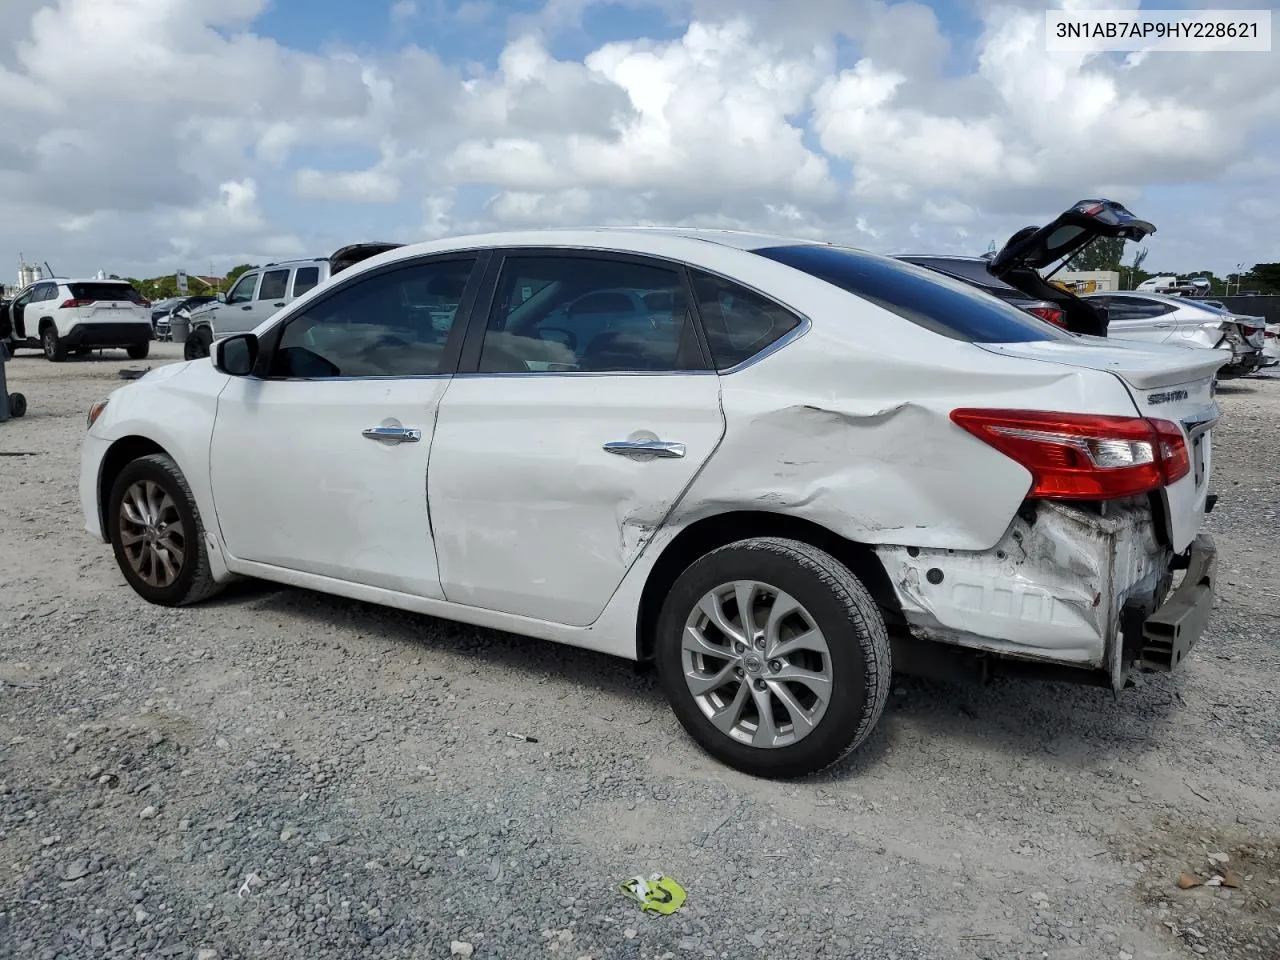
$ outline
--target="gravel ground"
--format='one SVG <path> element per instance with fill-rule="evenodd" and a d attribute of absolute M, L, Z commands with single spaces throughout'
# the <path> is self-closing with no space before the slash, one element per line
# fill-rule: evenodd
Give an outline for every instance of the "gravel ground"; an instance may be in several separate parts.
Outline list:
<path fill-rule="evenodd" d="M 678 728 L 652 677 L 606 657 L 295 590 L 250 582 L 200 607 L 175 612 L 145 605 L 124 583 L 107 547 L 82 534 L 75 483 L 85 411 L 131 364 L 121 352 L 55 366 L 28 352 L 9 364 L 10 387 L 28 394 L 30 414 L 0 429 L 0 957 L 366 958 L 379 957 L 1055 958 L 1280 958 L 1280 672 L 1273 595 L 1280 529 L 1280 381 L 1259 378 L 1224 387 L 1214 463 L 1221 500 L 1209 523 L 1222 552 L 1221 596 L 1209 636 L 1178 675 L 1143 677 L 1125 694 L 1022 681 L 971 687 L 900 678 L 876 734 L 838 774 L 794 785 L 754 781 L 709 761 Z M 624 877 L 659 871 L 678 878 L 690 896 L 671 917 L 644 916 L 617 891 Z M 1240 886 L 1178 889 L 1183 870 L 1206 877 L 1221 854 Z M 148 364 L 179 358 L 177 348 L 160 344 Z"/>

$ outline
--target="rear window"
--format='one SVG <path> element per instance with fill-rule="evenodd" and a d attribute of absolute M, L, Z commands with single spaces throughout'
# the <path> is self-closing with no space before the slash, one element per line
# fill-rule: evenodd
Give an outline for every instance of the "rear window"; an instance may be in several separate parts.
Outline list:
<path fill-rule="evenodd" d="M 760 249 L 753 252 L 828 282 L 920 326 L 953 339 L 981 343 L 1008 343 L 1073 339 L 1067 333 L 959 280 L 901 261 L 844 248 L 808 244 Z"/>
<path fill-rule="evenodd" d="M 963 280 L 990 288 L 1018 293 L 1017 289 L 996 277 L 989 272 L 986 261 L 980 259 L 924 257 L 907 256 L 898 259 L 957 277 Z"/>
<path fill-rule="evenodd" d="M 124 283 L 90 282 L 68 284 L 74 299 L 98 301 L 130 301 L 139 304 L 143 299 L 141 295 L 131 284 Z"/>

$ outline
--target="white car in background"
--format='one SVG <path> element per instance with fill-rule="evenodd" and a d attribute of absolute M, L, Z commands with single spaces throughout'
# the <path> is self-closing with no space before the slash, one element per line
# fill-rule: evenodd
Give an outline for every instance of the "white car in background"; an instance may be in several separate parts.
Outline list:
<path fill-rule="evenodd" d="M 883 710 L 892 669 L 963 650 L 990 666 L 1031 667 L 1061 678 L 1123 687 L 1133 669 L 1175 669 L 1202 633 L 1212 605 L 1216 548 L 1200 527 L 1208 508 L 1217 353 L 1074 336 L 960 282 L 896 260 L 820 243 L 718 231 L 636 229 L 497 233 L 408 246 L 375 256 L 295 301 L 252 332 L 216 340 L 212 358 L 160 367 L 92 407 L 83 444 L 80 489 L 86 530 L 111 543 L 125 580 L 148 602 L 176 606 L 204 599 L 239 574 L 653 662 L 678 719 L 702 747 L 727 764 L 760 776 L 801 776 L 836 762 L 866 738 Z"/>
<path fill-rule="evenodd" d="M 8 328 L 10 352 L 20 348 L 42 349 L 47 360 L 58 362 L 65 360 L 68 354 L 83 355 L 100 348 L 124 348 L 130 359 L 139 360 L 147 357 L 154 334 L 151 318 L 151 305 L 129 281 L 115 280 L 49 278 L 35 282 L 20 292 L 9 305 L 7 322 L 0 325 Z"/>
<path fill-rule="evenodd" d="M 1218 378 L 1225 379 L 1249 375 L 1263 365 L 1266 321 L 1263 317 L 1239 315 L 1228 309 L 1174 295 L 1121 291 L 1109 291 L 1084 295 L 1085 300 L 1105 313 L 1108 320 L 1108 336 L 1119 339 L 1215 349 L 1222 352 L 1227 362 L 1219 369 Z"/>

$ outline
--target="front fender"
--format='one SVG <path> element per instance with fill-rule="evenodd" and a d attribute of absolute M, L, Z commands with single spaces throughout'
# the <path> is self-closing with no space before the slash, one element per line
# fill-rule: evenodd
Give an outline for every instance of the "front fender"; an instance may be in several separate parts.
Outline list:
<path fill-rule="evenodd" d="M 219 530 L 209 478 L 209 451 L 219 395 L 231 378 L 218 372 L 207 362 L 191 361 L 158 368 L 139 380 L 118 389 L 111 394 L 107 407 L 88 433 L 93 446 L 103 451 L 98 466 L 97 490 L 101 490 L 102 470 L 111 460 L 111 451 L 118 443 L 134 438 L 146 440 L 162 449 L 178 465 L 190 487 L 207 532 L 217 534 Z"/>

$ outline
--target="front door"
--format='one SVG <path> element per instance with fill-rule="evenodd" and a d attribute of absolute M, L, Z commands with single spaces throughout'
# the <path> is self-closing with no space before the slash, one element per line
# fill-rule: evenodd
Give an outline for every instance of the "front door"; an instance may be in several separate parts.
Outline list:
<path fill-rule="evenodd" d="M 260 377 L 233 378 L 219 397 L 211 453 L 211 481 L 221 536 L 235 558 L 430 598 L 442 597 L 427 502 L 428 463 L 438 404 L 455 365 L 464 316 L 480 282 L 473 254 L 385 269 L 336 287 L 263 337 Z"/>
<path fill-rule="evenodd" d="M 216 337 L 221 338 L 232 334 L 251 331 L 258 325 L 258 321 L 254 320 L 255 312 L 254 304 L 261 274 L 255 271 L 241 276 L 228 294 L 225 304 L 219 305 L 213 318 Z"/>
<path fill-rule="evenodd" d="M 597 619 L 632 563 L 715 448 L 724 431 L 718 380 L 699 341 L 682 268 L 637 258 L 553 252 L 507 255 L 500 271 L 487 324 L 473 322 L 460 373 L 449 386 L 439 408 L 427 486 L 444 593 L 452 602 L 564 624 L 583 626 Z"/>

